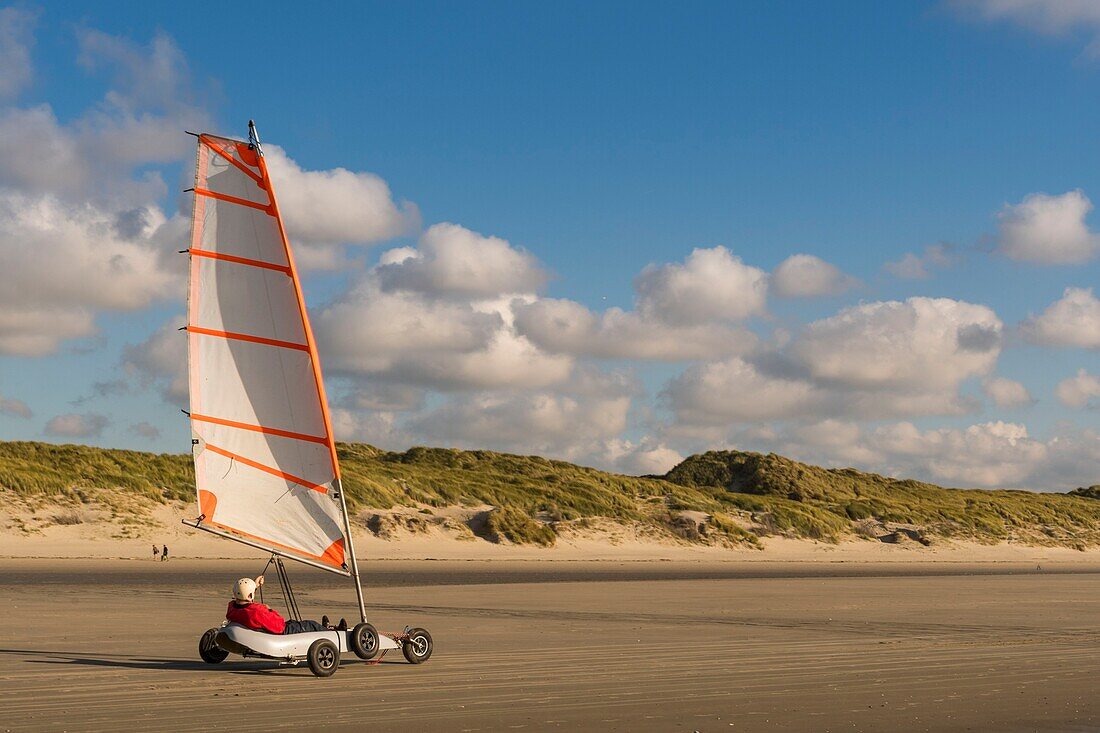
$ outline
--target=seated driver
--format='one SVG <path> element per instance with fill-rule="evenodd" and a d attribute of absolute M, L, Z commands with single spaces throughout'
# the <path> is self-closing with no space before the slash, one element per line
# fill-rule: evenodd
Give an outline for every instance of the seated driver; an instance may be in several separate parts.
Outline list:
<path fill-rule="evenodd" d="M 227 620 L 253 630 L 280 635 L 304 632 L 324 631 L 328 626 L 328 620 L 326 616 L 321 623 L 311 620 L 284 620 L 277 611 L 261 603 L 254 603 L 256 589 L 265 583 L 262 575 L 253 580 L 249 578 L 241 578 L 235 584 L 233 590 L 233 600 L 229 602 L 226 615 Z M 347 630 L 347 622 L 342 618 L 335 630 Z"/>

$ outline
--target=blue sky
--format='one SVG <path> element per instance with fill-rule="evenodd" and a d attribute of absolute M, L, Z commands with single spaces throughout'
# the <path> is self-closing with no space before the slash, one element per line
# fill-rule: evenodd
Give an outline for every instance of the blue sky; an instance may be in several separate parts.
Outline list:
<path fill-rule="evenodd" d="M 1097 314 L 1083 294 L 1068 338 L 1054 314 L 1037 326 L 1020 327 L 1062 299 L 1066 288 L 1093 289 L 1099 281 L 1096 216 L 1064 196 L 1100 197 L 1098 106 L 1100 11 L 986 0 L 968 3 L 786 3 L 590 4 L 447 3 L 270 5 L 245 23 L 215 6 L 120 3 L 109 6 L 19 5 L 8 11 L 5 62 L 27 67 L 26 79 L 3 93 L 0 116 L 30 127 L 25 112 L 46 105 L 58 128 L 50 146 L 73 145 L 102 187 L 30 175 L 19 160 L 0 163 L 0 191 L 58 200 L 57 212 L 91 204 L 108 219 L 136 207 L 154 206 L 169 220 L 190 202 L 180 194 L 191 154 L 180 128 L 197 123 L 222 134 L 242 135 L 248 117 L 296 163 L 290 173 L 344 168 L 384 180 L 395 208 L 414 202 L 420 223 L 306 245 L 341 262 L 306 274 L 310 307 L 352 317 L 365 302 L 349 293 L 372 277 L 380 253 L 417 243 L 433 225 L 449 221 L 531 256 L 548 281 L 523 297 L 576 302 L 597 316 L 614 306 L 639 315 L 645 328 L 746 328 L 760 343 L 683 359 L 639 357 L 636 343 L 609 356 L 515 327 L 507 336 L 536 346 L 546 378 L 453 379 L 410 372 L 408 350 L 364 371 L 348 354 L 371 343 L 326 341 L 345 356 L 323 357 L 345 426 L 343 436 L 393 447 L 429 443 L 547 453 L 620 470 L 658 470 L 694 449 L 737 446 L 965 485 L 1064 487 L 1100 481 L 1099 345 L 1087 336 Z M 186 426 L 167 391 L 171 375 L 133 361 L 183 305 L 165 289 L 128 303 L 96 293 L 61 300 L 92 318 L 92 329 L 73 327 L 44 350 L 0 344 L 0 398 L 22 404 L 0 411 L 0 438 L 63 440 L 167 451 L 186 451 Z M 805 329 L 856 307 L 853 330 L 825 329 L 840 352 L 883 337 L 885 306 L 916 297 L 986 306 L 998 320 L 995 351 L 988 359 L 946 364 L 943 378 L 830 376 L 819 368 L 828 359 Z M 689 318 L 670 317 L 660 273 L 686 272 L 693 248 L 718 248 L 770 277 L 766 304 L 735 317 L 702 302 Z M 776 267 L 795 253 L 813 255 L 848 276 L 810 298 L 777 296 Z M 919 280 L 884 266 L 941 245 L 945 256 Z M 137 244 L 145 254 L 183 248 L 172 221 Z M 730 404 L 701 412 L 691 396 L 699 385 L 731 391 Z M 383 390 L 412 393 L 400 409 L 377 409 L 355 395 Z M 1021 384 L 1029 399 L 994 398 L 983 385 L 999 377 Z M 121 129 L 154 150 L 101 152 Z M 921 347 L 919 325 L 894 357 L 903 372 Z M 417 291 L 426 319 L 454 294 Z M 26 246 L 18 227 L 0 225 L 0 251 Z M 651 300 L 636 301 L 635 278 L 653 264 Z M 778 359 L 805 373 L 800 383 L 768 366 Z M 978 315 L 953 312 L 942 317 L 961 330 Z M 745 404 L 735 393 L 773 394 L 766 405 Z M 1007 243 L 1015 220 L 1025 221 L 1016 250 Z M 817 406 L 779 408 L 791 393 Z M 900 389 L 923 408 L 891 405 Z M 1085 248 L 1068 262 L 1050 247 Z M 724 259 L 711 285 L 737 269 Z M 14 254 L 5 277 L 24 278 Z M 170 281 L 171 264 L 148 264 Z M 41 297 L 36 313 L 62 307 Z M 612 380 L 591 394 L 585 380 Z M 446 368 L 453 353 L 431 356 Z"/>

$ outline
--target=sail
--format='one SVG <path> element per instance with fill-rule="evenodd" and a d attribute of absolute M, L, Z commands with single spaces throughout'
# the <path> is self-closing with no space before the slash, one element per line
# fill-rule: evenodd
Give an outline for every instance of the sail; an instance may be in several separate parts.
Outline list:
<path fill-rule="evenodd" d="M 192 439 L 199 509 L 198 527 L 215 530 L 270 551 L 346 573 L 344 504 L 340 495 L 338 464 L 318 358 L 295 266 L 260 146 L 205 134 L 199 136 L 193 207 L 187 330 Z"/>

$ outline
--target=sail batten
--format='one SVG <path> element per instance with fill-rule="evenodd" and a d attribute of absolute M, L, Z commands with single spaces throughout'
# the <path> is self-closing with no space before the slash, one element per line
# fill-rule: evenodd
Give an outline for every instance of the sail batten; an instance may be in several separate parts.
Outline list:
<path fill-rule="evenodd" d="M 347 574 L 348 523 L 339 487 L 340 473 L 317 352 L 293 258 L 262 152 L 246 143 L 204 134 L 198 139 L 190 252 L 191 258 L 187 332 L 192 436 L 200 517 L 197 526 L 285 556 Z"/>

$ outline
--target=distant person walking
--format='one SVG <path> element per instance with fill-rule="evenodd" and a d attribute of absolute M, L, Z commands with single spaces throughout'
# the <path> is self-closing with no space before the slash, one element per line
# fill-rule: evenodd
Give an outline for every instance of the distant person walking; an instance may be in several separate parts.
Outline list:
<path fill-rule="evenodd" d="M 161 562 L 168 561 L 169 557 L 169 551 L 167 545 L 164 545 L 163 547 L 161 559 Z"/>
<path fill-rule="evenodd" d="M 160 549 L 154 543 L 153 548 L 153 556 L 155 561 L 159 559 L 160 555 Z"/>

